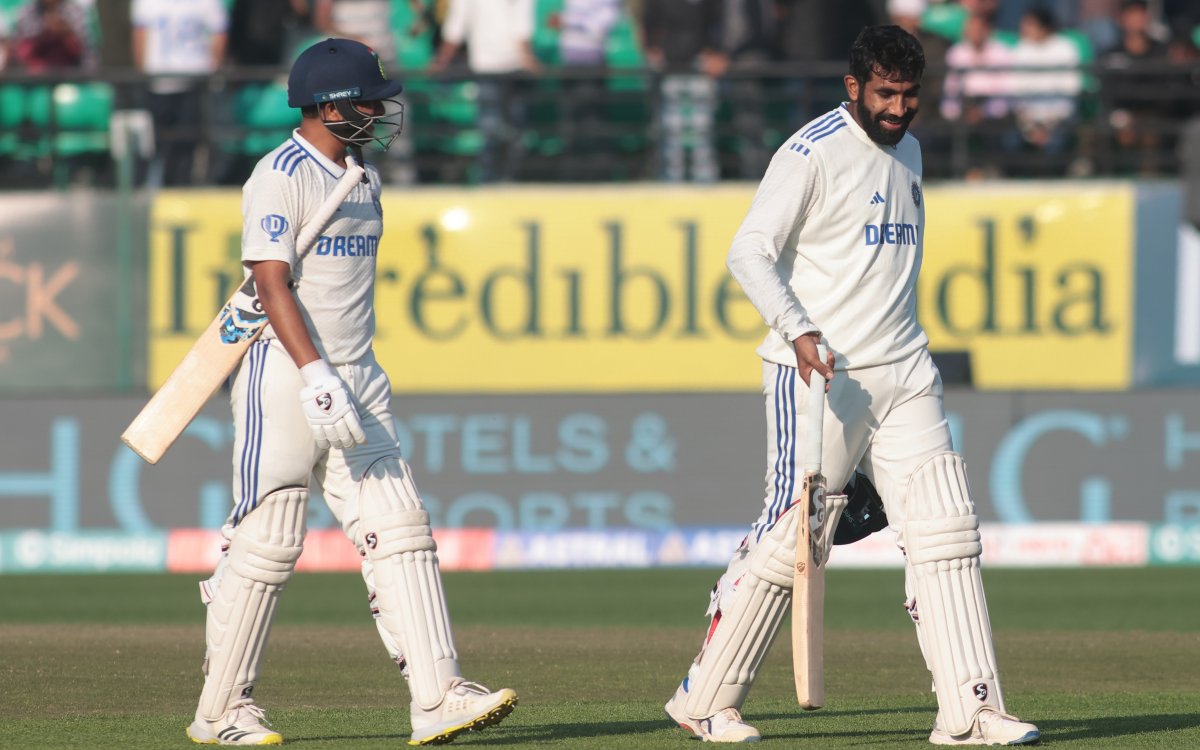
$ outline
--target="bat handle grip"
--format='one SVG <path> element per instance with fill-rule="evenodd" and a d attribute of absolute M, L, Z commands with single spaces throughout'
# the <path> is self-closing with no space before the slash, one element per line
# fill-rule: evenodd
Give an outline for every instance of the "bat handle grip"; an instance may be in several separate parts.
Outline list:
<path fill-rule="evenodd" d="M 823 427 L 825 402 L 825 378 L 814 368 L 811 372 L 809 383 L 806 419 L 804 462 L 804 472 L 821 472 Z M 818 344 L 818 356 L 823 363 L 827 357 L 826 345 Z"/>

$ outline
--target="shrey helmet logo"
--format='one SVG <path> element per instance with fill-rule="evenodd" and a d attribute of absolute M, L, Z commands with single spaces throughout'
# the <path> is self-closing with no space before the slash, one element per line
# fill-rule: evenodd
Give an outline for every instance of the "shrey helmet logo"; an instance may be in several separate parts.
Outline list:
<path fill-rule="evenodd" d="M 289 224 L 284 216 L 276 214 L 268 214 L 263 217 L 260 222 L 261 229 L 269 235 L 271 242 L 278 242 L 278 238 L 287 231 Z"/>

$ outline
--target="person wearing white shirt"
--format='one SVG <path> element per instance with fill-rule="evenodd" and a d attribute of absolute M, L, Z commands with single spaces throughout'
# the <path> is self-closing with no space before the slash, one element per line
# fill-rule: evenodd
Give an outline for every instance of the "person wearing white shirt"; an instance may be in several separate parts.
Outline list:
<path fill-rule="evenodd" d="M 205 89 L 202 77 L 214 73 L 223 60 L 227 38 L 227 14 L 222 0 L 134 0 L 131 11 L 133 27 L 132 50 L 135 67 L 153 77 L 148 86 L 148 106 L 153 117 L 159 157 L 157 166 L 164 186 L 189 185 L 199 167 L 196 158 Z"/>
<path fill-rule="evenodd" d="M 1057 23 L 1053 13 L 1043 8 L 1032 8 L 1021 15 L 1020 38 L 1012 53 L 1015 70 L 1010 79 L 1013 107 L 1022 142 L 1012 142 L 1014 148 L 1025 144 L 1045 153 L 1058 153 L 1066 149 L 1070 126 L 1076 112 L 1077 98 L 1083 88 L 1078 49 L 1070 40 L 1057 32 Z"/>
<path fill-rule="evenodd" d="M 806 463 L 808 383 L 816 371 L 827 384 L 821 467 L 830 487 L 845 487 L 858 465 L 879 491 L 890 526 L 906 556 L 906 607 L 917 629 L 917 641 L 933 679 L 939 709 L 929 742 L 945 745 L 1036 743 L 1039 729 L 1006 713 L 979 569 L 982 547 L 963 460 L 953 449 L 944 406 L 942 382 L 916 317 L 916 286 L 922 258 L 925 214 L 920 144 L 906 131 L 916 114 L 925 61 L 919 41 L 898 26 L 865 27 L 851 47 L 849 72 L 844 78 L 848 101 L 803 126 L 776 152 L 728 253 L 727 266 L 769 328 L 761 347 L 768 439 L 765 501 L 761 513 L 713 589 L 709 609 L 712 619 L 698 654 L 665 710 L 671 720 L 701 740 L 720 742 L 755 741 L 761 736 L 739 711 L 789 607 L 796 556 L 798 472 Z M 819 526 L 825 510 L 817 508 L 814 524 Z"/>

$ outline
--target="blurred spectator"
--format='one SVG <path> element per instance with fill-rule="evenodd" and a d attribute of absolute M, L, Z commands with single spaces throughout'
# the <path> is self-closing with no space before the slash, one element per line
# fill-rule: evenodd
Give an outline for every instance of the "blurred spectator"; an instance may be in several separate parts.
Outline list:
<path fill-rule="evenodd" d="M 187 185 L 197 179 L 197 148 L 205 120 L 206 77 L 215 72 L 223 60 L 227 39 L 227 16 L 222 0 L 133 0 L 132 10 L 134 63 L 140 70 L 154 77 L 149 84 L 147 104 L 153 118 L 158 155 L 156 170 L 162 176 L 153 178 L 168 186 Z"/>
<path fill-rule="evenodd" d="M 97 28 L 101 30 L 98 46 L 98 66 L 103 69 L 128 69 L 134 67 L 132 57 L 132 42 L 131 3 L 127 0 L 91 0 L 93 4 Z M 123 88 L 118 88 L 118 97 L 123 101 L 129 96 Z"/>
<path fill-rule="evenodd" d="M 1123 0 L 1118 16 L 1119 42 L 1101 56 L 1104 72 L 1102 87 L 1110 103 L 1109 122 L 1118 149 L 1135 154 L 1137 171 L 1146 175 L 1156 171 L 1154 162 L 1165 124 L 1164 119 L 1172 104 L 1162 97 L 1168 46 L 1150 35 L 1151 18 L 1147 2 L 1143 0 Z"/>
<path fill-rule="evenodd" d="M 885 20 L 867 0 L 841 0 L 835 3 L 828 0 L 776 0 L 777 32 L 776 46 L 779 61 L 793 66 L 798 75 L 783 80 L 777 95 L 788 103 L 786 117 L 779 123 L 784 138 L 792 134 L 795 128 L 829 109 L 829 101 L 840 101 L 845 92 L 842 76 L 846 51 L 864 26 Z M 814 75 L 815 71 L 811 64 L 828 64 L 832 61 L 835 67 L 825 69 L 825 75 Z"/>
<path fill-rule="evenodd" d="M 11 25 L 7 13 L 0 9 L 0 70 L 4 69 L 7 63 L 12 34 Z"/>
<path fill-rule="evenodd" d="M 465 44 L 468 66 L 473 73 L 495 76 L 526 72 L 538 72 L 541 68 L 532 51 L 535 14 L 534 0 L 451 0 L 442 27 L 442 41 L 431 67 L 434 72 L 445 71 Z M 484 147 L 479 159 L 480 178 L 485 181 L 509 178 L 513 173 L 521 145 L 519 135 L 525 121 L 524 101 L 515 82 L 509 79 L 483 78 L 478 84 L 479 127 L 484 137 Z"/>
<path fill-rule="evenodd" d="M 720 81 L 721 98 L 729 107 L 732 126 L 733 146 L 739 161 L 736 177 L 743 179 L 760 179 L 777 144 L 766 145 L 765 85 L 757 69 L 778 59 L 777 29 L 779 15 L 775 0 L 726 0 L 721 23 L 720 48 L 709 61 L 709 73 L 720 77 L 731 71 L 732 75 Z"/>
<path fill-rule="evenodd" d="M 722 17 L 722 0 L 644 0 L 642 26 L 647 62 L 662 74 L 660 78 L 661 174 L 663 179 L 676 182 L 688 179 L 699 182 L 713 182 L 719 178 L 719 167 L 714 140 L 714 122 L 717 104 L 717 86 L 713 76 L 722 72 L 719 34 Z"/>
<path fill-rule="evenodd" d="M 257 67 L 280 67 L 289 62 L 298 27 L 309 21 L 309 0 L 234 0 L 230 9 L 228 49 L 230 61 L 238 66 Z"/>
<path fill-rule="evenodd" d="M 967 179 L 1000 175 L 997 155 L 1000 135 L 1011 127 L 1009 98 L 1009 70 L 1013 63 L 1013 51 L 995 37 L 990 16 L 975 14 L 967 16 L 963 29 L 963 38 L 948 49 L 945 57 L 946 75 L 940 111 L 945 120 L 963 123 L 967 128 L 958 134 L 966 145 Z"/>
<path fill-rule="evenodd" d="M 992 21 L 986 16 L 970 14 L 964 23 L 963 38 L 948 49 L 944 59 L 947 69 L 944 91 L 940 106 L 941 113 L 949 120 L 961 120 L 970 125 L 976 125 L 986 120 L 1004 118 L 1009 112 L 1009 72 L 1014 60 L 1013 50 L 995 38 Z"/>
<path fill-rule="evenodd" d="M 1078 49 L 1072 42 L 1057 32 L 1057 22 L 1052 12 L 1041 6 L 1026 11 L 1020 22 L 1020 38 L 1013 50 L 1013 64 L 1015 68 L 1010 78 L 1017 129 L 1008 140 L 1010 151 L 1031 150 L 1045 154 L 1062 154 L 1070 145 L 1071 126 L 1076 113 L 1077 101 L 1082 85 Z M 1037 159 L 1029 163 L 1038 167 L 1053 166 L 1053 162 Z"/>
<path fill-rule="evenodd" d="M 1116 20 L 1121 2 L 1121 0 L 1080 0 L 1079 13 L 1077 26 L 1087 37 L 1090 41 L 1093 49 L 1102 50 L 1110 48 L 1117 44 L 1118 36 Z"/>
<path fill-rule="evenodd" d="M 593 162 L 607 158 L 606 142 L 602 136 L 606 93 L 604 89 L 608 37 L 623 14 L 622 0 L 564 0 L 561 11 L 551 15 L 547 20 L 549 27 L 558 31 L 558 57 L 562 66 L 577 69 L 565 81 L 568 107 L 562 125 L 567 137 L 566 149 L 573 155 Z M 585 174 L 598 172 L 603 164 L 585 166 Z"/>
<path fill-rule="evenodd" d="M 397 53 L 392 27 L 392 0 L 316 0 L 313 12 L 313 26 L 324 36 L 347 38 L 359 41 L 373 49 L 387 66 L 395 66 Z"/>
<path fill-rule="evenodd" d="M 559 55 L 561 63 L 568 66 L 599 66 L 605 63 L 606 44 L 609 34 L 620 18 L 622 11 L 622 0 L 564 0 L 562 10 L 549 18 L 550 26 L 559 30 Z"/>
<path fill-rule="evenodd" d="M 29 72 L 38 73 L 53 69 L 91 67 L 94 62 L 94 53 L 89 39 L 87 14 L 83 8 L 72 0 L 33 0 L 22 8 L 17 18 L 13 46 L 14 58 L 19 65 Z"/>

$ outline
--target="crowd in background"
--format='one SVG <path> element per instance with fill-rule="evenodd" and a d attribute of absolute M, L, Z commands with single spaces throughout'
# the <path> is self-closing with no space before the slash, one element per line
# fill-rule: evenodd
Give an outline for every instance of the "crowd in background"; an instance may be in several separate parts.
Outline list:
<path fill-rule="evenodd" d="M 604 124 L 627 70 L 652 70 L 652 90 L 626 87 L 655 103 L 646 116 L 656 135 L 651 179 L 703 181 L 758 178 L 781 134 L 767 136 L 770 102 L 784 102 L 783 115 L 793 129 L 838 101 L 844 54 L 859 28 L 868 23 L 894 22 L 921 38 L 930 67 L 914 132 L 933 154 L 959 152 L 959 177 L 980 178 L 1010 174 L 1091 174 L 1097 139 L 1125 155 L 1125 171 L 1145 175 L 1171 170 L 1162 162 L 1186 121 L 1198 113 L 1200 5 L 1192 0 L 573 0 L 0 0 L 0 76 L 83 74 L 102 78 L 126 71 L 152 77 L 118 96 L 115 108 L 147 112 L 156 134 L 160 184 L 183 185 L 214 178 L 196 165 L 206 158 L 195 124 L 221 120 L 203 109 L 210 78 L 238 71 L 285 71 L 296 51 L 322 36 L 354 37 L 376 49 L 385 65 L 407 80 L 475 77 L 469 90 L 474 147 L 461 140 L 447 150 L 470 155 L 471 173 L 479 182 L 511 178 L 515 160 L 536 151 L 554 155 L 553 138 L 521 135 L 539 106 L 531 80 L 558 79 L 570 105 L 565 146 L 574 158 L 605 157 Z M 411 106 L 409 134 L 391 157 L 394 181 L 418 179 L 408 162 L 421 147 L 421 106 Z M 231 87 L 220 92 L 227 101 L 261 94 L 263 89 Z M 1080 128 L 1081 123 L 1098 103 L 1104 107 L 1102 127 Z M 428 94 L 429 106 L 447 108 L 448 88 Z M 834 87 L 815 87 L 818 76 Z"/>

